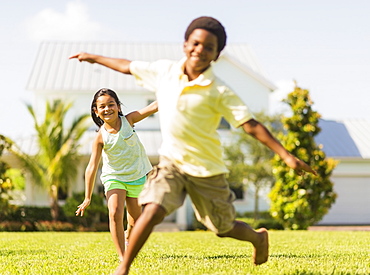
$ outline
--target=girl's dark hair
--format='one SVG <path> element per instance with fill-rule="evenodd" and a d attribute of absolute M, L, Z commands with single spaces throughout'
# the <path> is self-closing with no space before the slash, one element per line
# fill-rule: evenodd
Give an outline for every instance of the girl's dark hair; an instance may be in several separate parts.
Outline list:
<path fill-rule="evenodd" d="M 108 95 L 112 97 L 115 101 L 118 106 L 122 105 L 117 95 L 114 91 L 107 88 L 102 88 L 97 91 L 94 96 L 91 105 L 91 116 L 95 124 L 100 128 L 104 123 L 104 122 L 100 117 L 96 116 L 95 109 L 96 111 L 97 105 L 96 107 L 96 102 L 99 97 L 104 95 Z M 123 116 L 123 114 L 120 110 L 118 113 L 119 116 Z"/>

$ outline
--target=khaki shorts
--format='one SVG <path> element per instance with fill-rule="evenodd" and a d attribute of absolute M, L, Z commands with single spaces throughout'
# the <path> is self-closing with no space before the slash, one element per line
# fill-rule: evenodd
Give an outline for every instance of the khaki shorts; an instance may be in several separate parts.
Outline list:
<path fill-rule="evenodd" d="M 234 193 L 230 190 L 224 174 L 204 178 L 191 176 L 183 172 L 170 161 L 166 158 L 161 157 L 160 163 L 149 173 L 147 181 L 139 197 L 139 204 L 144 205 L 150 203 L 155 203 L 161 205 L 166 211 L 168 215 L 183 204 L 187 193 L 190 196 L 197 219 L 209 229 L 218 234 L 226 233 L 233 228 L 236 215 L 233 203 L 235 197 Z"/>

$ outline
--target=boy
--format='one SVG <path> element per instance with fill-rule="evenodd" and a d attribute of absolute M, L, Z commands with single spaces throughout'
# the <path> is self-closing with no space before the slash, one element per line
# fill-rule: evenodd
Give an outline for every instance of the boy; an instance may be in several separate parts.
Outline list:
<path fill-rule="evenodd" d="M 249 134 L 267 146 L 281 157 L 285 163 L 300 174 L 305 171 L 316 174 L 307 164 L 291 155 L 271 134 L 264 126 L 254 119 L 247 107 L 232 90 L 213 74 L 211 62 L 217 60 L 226 43 L 226 32 L 220 22 L 211 17 L 199 17 L 191 22 L 185 33 L 184 52 L 186 57 L 179 62 L 164 60 L 153 62 L 131 61 L 124 59 L 111 58 L 85 53 L 80 53 L 70 57 L 83 61 L 100 64 L 120 72 L 134 75 L 139 85 L 156 92 L 163 140 L 160 150 L 160 163 L 151 173 L 138 201 L 145 207 L 130 236 L 130 244 L 115 274 L 128 274 L 132 262 L 150 235 L 154 226 L 160 223 L 164 217 L 182 205 L 187 193 L 191 198 L 197 219 L 220 237 L 228 237 L 251 242 L 254 247 L 253 260 L 256 266 L 268 260 L 268 233 L 266 229 L 255 230 L 245 223 L 235 220 L 235 211 L 232 203 L 234 197 L 225 178 L 227 171 L 222 159 L 222 148 L 216 131 L 222 116 L 235 127 L 241 127 Z"/>

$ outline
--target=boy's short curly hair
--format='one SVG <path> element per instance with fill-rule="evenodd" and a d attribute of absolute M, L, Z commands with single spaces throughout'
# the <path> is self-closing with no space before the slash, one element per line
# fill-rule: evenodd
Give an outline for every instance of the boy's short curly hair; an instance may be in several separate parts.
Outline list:
<path fill-rule="evenodd" d="M 189 25 L 185 33 L 185 41 L 187 41 L 191 33 L 196 29 L 204 29 L 212 33 L 217 36 L 218 40 L 218 52 L 221 52 L 225 46 L 227 37 L 225 29 L 221 23 L 217 20 L 215 18 L 206 16 L 202 16 L 193 20 Z"/>

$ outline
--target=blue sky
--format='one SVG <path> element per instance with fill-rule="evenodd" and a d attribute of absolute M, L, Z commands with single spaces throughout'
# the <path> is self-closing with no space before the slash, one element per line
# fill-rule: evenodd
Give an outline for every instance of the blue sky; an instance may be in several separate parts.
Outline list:
<path fill-rule="evenodd" d="M 11 137 L 26 136 L 33 132 L 32 120 L 25 107 L 25 103 L 32 103 L 32 92 L 25 90 L 40 42 L 44 40 L 93 41 L 109 41 L 182 42 L 185 29 L 192 19 L 202 15 L 212 16 L 220 20 L 225 27 L 228 35 L 228 43 L 249 43 L 255 52 L 270 81 L 280 88 L 272 94 L 275 110 L 282 106 L 277 103 L 290 89 L 292 80 L 296 80 L 299 86 L 309 90 L 314 103 L 313 108 L 321 114 L 324 119 L 370 119 L 370 1 L 318 0 L 307 1 L 265 0 L 231 0 L 225 1 L 203 0 L 194 1 L 156 0 L 117 1 L 113 0 L 74 0 L 68 1 L 42 0 L 2 0 L 0 12 L 0 57 L 1 86 L 0 133 Z"/>

